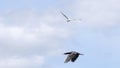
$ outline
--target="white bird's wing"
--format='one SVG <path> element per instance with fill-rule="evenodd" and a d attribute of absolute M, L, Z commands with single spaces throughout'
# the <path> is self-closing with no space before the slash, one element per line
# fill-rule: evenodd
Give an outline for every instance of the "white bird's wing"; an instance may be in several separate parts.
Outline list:
<path fill-rule="evenodd" d="M 68 21 L 69 19 L 63 12 L 60 12 Z"/>

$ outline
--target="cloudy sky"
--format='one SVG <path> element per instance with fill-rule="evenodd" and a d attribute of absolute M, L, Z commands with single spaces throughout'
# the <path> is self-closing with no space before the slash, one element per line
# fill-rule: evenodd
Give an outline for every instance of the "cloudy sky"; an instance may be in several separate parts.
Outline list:
<path fill-rule="evenodd" d="M 120 64 L 119 66 L 120 60 L 120 22 L 120 1 L 118 0 L 58 0 L 60 1 L 54 0 L 0 0 L 0 68 L 69 68 L 102 68 L 120 68 Z M 66 58 L 66 56 L 62 54 L 67 51 L 74 51 L 72 50 L 85 54 L 84 56 L 80 56 L 76 61 L 75 63 L 70 62 L 66 64 L 64 61 Z M 71 23 L 67 23 L 65 18 L 60 14 L 60 11 L 64 12 L 66 15 L 73 19 L 82 19 L 82 21 L 72 21 Z"/>

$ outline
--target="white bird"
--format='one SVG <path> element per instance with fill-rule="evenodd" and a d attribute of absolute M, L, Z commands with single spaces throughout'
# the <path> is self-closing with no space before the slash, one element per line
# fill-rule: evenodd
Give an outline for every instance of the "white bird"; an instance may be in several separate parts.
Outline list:
<path fill-rule="evenodd" d="M 78 19 L 71 19 L 66 16 L 63 12 L 59 12 L 68 20 L 66 20 L 67 22 L 74 21 L 79 21 L 77 20 L 81 21 L 81 19 L 76 20 Z"/>
<path fill-rule="evenodd" d="M 74 62 L 79 56 L 80 55 L 85 55 L 74 51 L 70 51 L 72 52 L 67 52 L 63 54 L 66 55 L 68 54 L 67 59 L 66 57 L 65 63 L 69 62 L 71 59 L 71 62 Z"/>

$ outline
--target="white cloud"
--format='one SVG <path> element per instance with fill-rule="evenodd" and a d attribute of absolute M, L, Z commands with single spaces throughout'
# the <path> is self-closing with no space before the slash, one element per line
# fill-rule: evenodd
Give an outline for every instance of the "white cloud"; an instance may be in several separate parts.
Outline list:
<path fill-rule="evenodd" d="M 1 23 L 0 30 L 0 37 L 6 39 L 4 38 L 9 39 L 12 41 L 13 40 L 22 40 L 31 41 L 35 40 L 35 35 L 31 33 L 27 33 L 24 28 L 16 26 L 10 27 L 12 26 L 6 26 L 2 24 Z"/>
<path fill-rule="evenodd" d="M 1 52 L 4 52 L 6 53 L 6 54 L 3 54 L 1 53 L 2 58 L 3 57 L 7 54 L 8 54 L 7 56 L 20 55 L 34 55 L 32 54 L 48 55 L 53 54 L 53 55 L 62 50 L 64 45 L 63 43 L 66 41 L 63 41 L 71 36 L 71 29 L 70 31 L 69 27 L 61 26 L 63 27 L 59 26 L 62 24 L 59 21 L 59 16 L 57 17 L 54 13 L 53 15 L 48 13 L 43 14 L 42 16 L 38 13 L 32 10 L 33 11 L 28 10 L 30 11 L 12 11 L 2 16 L 1 16 L 0 29 L 0 37 L 1 43 L 0 41 L 1 46 L 0 47 L 2 48 Z M 55 18 L 56 16 L 56 20 Z"/>
<path fill-rule="evenodd" d="M 76 0 L 75 4 L 71 6 L 73 7 L 73 13 L 76 14 L 77 18 L 79 16 L 83 19 L 83 23 L 85 24 L 80 25 L 84 27 L 85 26 L 90 27 L 88 26 L 93 27 L 98 27 L 96 28 L 100 27 L 101 28 L 106 27 L 115 26 L 120 24 L 119 21 L 120 23 L 119 17 L 120 19 L 120 14 L 119 10 L 120 12 L 120 6 L 119 8 L 120 4 L 119 6 L 120 1 L 118 0 L 99 0 L 101 1 L 97 0 L 89 0 L 91 1 L 87 0 Z"/>
<path fill-rule="evenodd" d="M 58 15 L 57 17 L 57 13 L 53 13 L 45 12 L 44 14 L 40 14 L 32 10 L 26 11 L 28 10 L 23 11 L 22 10 L 18 11 L 11 11 L 6 14 L 2 15 L 0 19 L 0 68 L 28 68 L 41 67 L 45 62 L 46 56 L 54 56 L 59 53 L 63 51 L 64 49 L 64 44 L 65 40 L 69 38 L 70 35 L 71 37 L 71 30 L 69 29 L 70 28 L 63 25 L 62 27 L 63 22 L 62 24 L 60 21 L 61 18 Z M 42 55 L 40 56 L 33 56 L 35 55 Z M 17 57 L 14 57 L 15 56 Z"/>
<path fill-rule="evenodd" d="M 38 66 L 42 66 L 44 62 L 44 57 L 40 56 L 37 56 L 25 57 L 14 56 L 9 58 L 0 59 L 0 67 L 3 68 L 19 68 L 28 67 L 26 68 L 31 67 Z"/>

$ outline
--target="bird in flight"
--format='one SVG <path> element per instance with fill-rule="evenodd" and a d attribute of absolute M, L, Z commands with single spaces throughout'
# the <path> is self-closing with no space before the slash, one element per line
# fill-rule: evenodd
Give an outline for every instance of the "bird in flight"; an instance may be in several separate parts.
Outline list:
<path fill-rule="evenodd" d="M 68 18 L 63 12 L 59 12 L 68 20 L 65 21 L 69 22 L 73 21 L 77 21 L 78 20 L 76 19 L 72 19 Z M 80 22 L 81 20 L 82 19 L 78 19 Z"/>
<path fill-rule="evenodd" d="M 75 61 L 79 56 L 80 55 L 85 55 L 80 53 L 79 53 L 75 51 L 70 51 L 72 52 L 68 52 L 64 53 L 64 55 L 68 55 L 65 61 L 65 63 L 68 63 L 69 61 L 74 62 L 75 62 Z"/>

